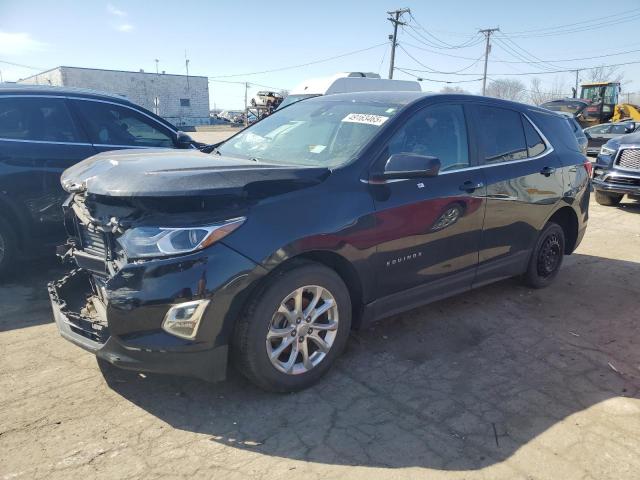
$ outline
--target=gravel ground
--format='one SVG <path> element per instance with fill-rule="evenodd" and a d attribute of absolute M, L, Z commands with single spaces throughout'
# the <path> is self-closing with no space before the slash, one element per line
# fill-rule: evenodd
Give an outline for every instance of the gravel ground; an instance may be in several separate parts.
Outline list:
<path fill-rule="evenodd" d="M 45 289 L 46 281 L 63 274 L 55 264 L 33 263 L 0 288 L 0 479 L 142 478 L 397 479 L 425 478 L 506 479 L 638 479 L 640 468 L 640 370 L 639 327 L 640 265 L 640 203 L 627 202 L 614 209 L 593 204 L 590 225 L 578 252 L 567 258 L 554 287 L 532 292 L 511 279 L 394 317 L 370 329 L 352 334 L 346 354 L 318 386 L 290 396 L 262 393 L 232 371 L 229 381 L 213 385 L 193 380 L 99 368 L 94 357 L 60 338 L 52 321 Z"/>

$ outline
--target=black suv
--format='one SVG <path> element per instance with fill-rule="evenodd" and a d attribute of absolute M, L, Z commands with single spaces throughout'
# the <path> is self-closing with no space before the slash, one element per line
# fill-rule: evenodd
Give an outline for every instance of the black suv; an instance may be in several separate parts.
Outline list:
<path fill-rule="evenodd" d="M 594 165 L 593 178 L 593 184 L 596 200 L 599 204 L 607 206 L 615 206 L 619 204 L 625 194 L 635 200 L 640 200 L 640 132 L 615 137 L 602 146 Z"/>
<path fill-rule="evenodd" d="M 67 195 L 60 186 L 60 175 L 65 169 L 82 160 L 105 150 L 156 147 L 191 148 L 190 139 L 161 118 L 121 97 L 72 88 L 28 86 L 2 86 L 0 90 L 0 274 L 7 272 L 12 261 L 19 256 L 32 254 L 41 250 L 42 245 L 60 243 L 66 236 L 62 226 L 61 205 Z"/>
<path fill-rule="evenodd" d="M 213 380 L 224 378 L 229 356 L 248 378 L 265 389 L 291 391 L 307 387 L 324 374 L 345 347 L 350 330 L 408 309 L 507 277 L 520 276 L 532 287 L 547 287 L 556 277 L 564 255 L 575 251 L 587 227 L 590 179 L 586 161 L 566 120 L 553 112 L 516 103 L 464 95 L 427 95 L 410 92 L 366 92 L 318 97 L 286 107 L 241 132 L 211 151 L 115 152 L 100 154 L 65 171 L 61 182 L 71 195 L 65 205 L 67 225 L 72 235 L 65 254 L 78 268 L 49 287 L 56 321 L 62 336 L 110 363 L 123 368 L 187 375 Z"/>

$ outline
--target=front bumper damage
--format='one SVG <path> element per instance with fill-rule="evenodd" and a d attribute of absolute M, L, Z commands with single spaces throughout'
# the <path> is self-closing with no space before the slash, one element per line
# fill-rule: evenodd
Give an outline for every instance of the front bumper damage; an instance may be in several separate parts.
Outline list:
<path fill-rule="evenodd" d="M 55 322 L 62 337 L 102 359 L 118 367 L 131 370 L 195 377 L 209 381 L 223 380 L 226 375 L 229 341 L 235 319 L 253 282 L 262 275 L 262 268 L 222 244 L 217 244 L 197 254 L 126 265 L 113 276 L 104 276 L 82 268 L 76 268 L 60 280 L 51 282 L 48 287 Z M 168 310 L 174 305 L 200 298 L 210 299 L 195 338 L 187 340 L 171 335 L 162 329 L 162 322 Z"/>

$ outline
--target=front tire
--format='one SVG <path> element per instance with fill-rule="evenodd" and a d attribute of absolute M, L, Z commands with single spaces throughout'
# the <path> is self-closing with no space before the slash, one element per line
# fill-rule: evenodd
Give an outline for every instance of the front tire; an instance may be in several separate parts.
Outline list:
<path fill-rule="evenodd" d="M 598 204 L 605 206 L 617 206 L 621 201 L 624 195 L 608 193 L 596 190 L 595 193 L 595 197 Z"/>
<path fill-rule="evenodd" d="M 0 218 L 0 278 L 6 277 L 10 270 L 17 256 L 17 245 L 14 233 L 7 222 L 4 219 Z"/>
<path fill-rule="evenodd" d="M 267 281 L 266 285 L 254 294 L 241 318 L 236 325 L 232 347 L 235 365 L 251 382 L 268 391 L 289 392 L 305 389 L 317 382 L 329 369 L 345 348 L 351 327 L 351 303 L 348 290 L 341 278 L 332 270 L 320 264 L 300 263 L 295 266 L 275 273 Z"/>
<path fill-rule="evenodd" d="M 527 270 L 523 276 L 523 280 L 525 284 L 533 288 L 543 288 L 548 286 L 553 282 L 559 271 L 562 263 L 565 249 L 565 237 L 563 229 L 557 223 L 549 222 L 541 232 L 539 236 L 531 256 Z"/>

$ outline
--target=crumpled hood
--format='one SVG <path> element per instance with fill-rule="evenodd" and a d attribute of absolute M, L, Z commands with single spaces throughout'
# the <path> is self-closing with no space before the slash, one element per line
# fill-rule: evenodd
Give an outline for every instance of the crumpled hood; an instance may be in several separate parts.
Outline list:
<path fill-rule="evenodd" d="M 62 187 L 69 192 L 86 191 L 90 194 L 117 197 L 177 197 L 250 194 L 260 196 L 282 193 L 322 182 L 329 174 L 329 169 L 322 167 L 287 166 L 269 164 L 203 153 L 197 150 L 155 149 L 132 149 L 104 152 L 89 158 L 67 169 L 61 176 Z"/>

